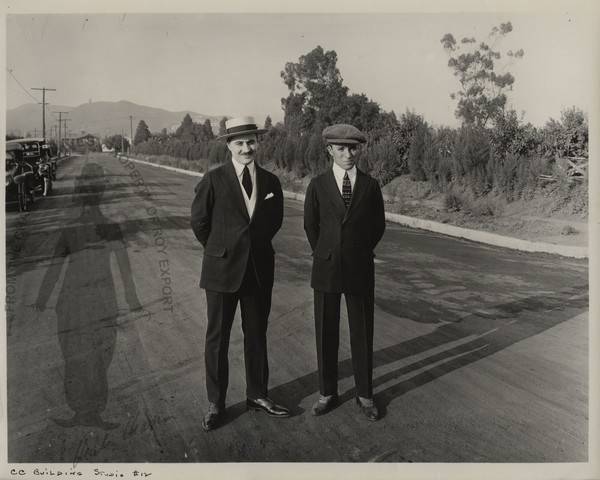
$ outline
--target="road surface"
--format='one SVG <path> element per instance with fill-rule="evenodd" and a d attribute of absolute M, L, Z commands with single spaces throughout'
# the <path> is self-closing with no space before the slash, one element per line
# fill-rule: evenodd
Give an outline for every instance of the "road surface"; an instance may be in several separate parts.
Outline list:
<path fill-rule="evenodd" d="M 238 313 L 231 340 L 227 421 L 220 429 L 205 434 L 200 425 L 206 404 L 203 359 L 203 346 L 206 323 L 204 293 L 198 286 L 203 251 L 189 227 L 189 211 L 197 178 L 138 164 L 129 166 L 106 154 L 92 154 L 63 161 L 53 196 L 38 203 L 30 214 L 7 212 L 8 462 L 370 462 L 586 462 L 588 441 L 588 262 L 505 250 L 390 224 L 377 250 L 374 361 L 374 392 L 384 417 L 372 424 L 356 411 L 345 306 L 342 310 L 339 383 L 342 405 L 325 417 L 311 417 L 309 408 L 318 396 L 309 249 L 302 227 L 302 203 L 286 199 L 284 225 L 275 240 L 276 276 L 268 335 L 271 397 L 293 408 L 293 418 L 283 420 L 245 411 L 243 345 Z"/>

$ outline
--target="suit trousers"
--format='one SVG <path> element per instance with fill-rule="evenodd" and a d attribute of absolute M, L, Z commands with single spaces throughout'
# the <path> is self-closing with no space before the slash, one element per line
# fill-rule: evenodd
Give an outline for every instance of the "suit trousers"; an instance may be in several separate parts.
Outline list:
<path fill-rule="evenodd" d="M 208 320 L 205 347 L 206 387 L 209 401 L 224 409 L 229 377 L 228 352 L 231 330 L 238 302 L 241 309 L 242 328 L 244 336 L 244 352 L 246 376 L 246 394 L 249 399 L 263 398 L 267 396 L 269 372 L 268 368 L 266 332 L 271 305 L 272 288 L 261 288 L 257 280 L 251 258 L 249 258 L 245 276 L 240 289 L 236 292 L 217 292 L 206 290 Z"/>
<path fill-rule="evenodd" d="M 357 394 L 364 398 L 372 398 L 373 342 L 374 307 L 374 290 L 362 295 L 344 294 L 347 306 L 351 345 L 352 362 Z M 337 393 L 340 308 L 341 293 L 331 293 L 314 290 L 315 322 L 320 394 L 328 396 Z"/>

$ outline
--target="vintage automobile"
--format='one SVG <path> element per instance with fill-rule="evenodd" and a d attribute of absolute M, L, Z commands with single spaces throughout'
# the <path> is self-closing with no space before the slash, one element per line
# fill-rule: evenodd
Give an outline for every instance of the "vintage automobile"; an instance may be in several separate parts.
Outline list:
<path fill-rule="evenodd" d="M 52 181 L 56 180 L 57 166 L 57 155 L 56 146 L 50 143 L 44 143 L 41 147 L 42 156 L 46 161 L 49 165 L 51 177 Z"/>
<path fill-rule="evenodd" d="M 15 142 L 7 142 L 6 147 L 6 187 L 5 191 L 6 205 L 16 202 L 20 212 L 29 210 L 31 205 L 34 201 L 35 197 L 34 191 L 35 187 L 35 168 L 23 159 L 23 154 L 24 150 L 22 144 Z"/>
<path fill-rule="evenodd" d="M 55 176 L 54 170 L 51 159 L 51 151 L 47 142 L 42 138 L 24 138 L 6 142 L 7 146 L 12 143 L 19 143 L 23 149 L 23 160 L 33 166 L 36 180 L 36 190 L 40 191 L 40 195 L 47 196 L 52 192 L 52 181 Z"/>

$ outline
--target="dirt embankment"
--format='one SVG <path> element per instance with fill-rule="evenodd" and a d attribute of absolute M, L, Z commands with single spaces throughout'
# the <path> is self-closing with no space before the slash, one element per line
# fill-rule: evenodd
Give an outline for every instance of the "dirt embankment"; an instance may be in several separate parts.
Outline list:
<path fill-rule="evenodd" d="M 574 189 L 572 195 L 566 195 L 557 188 L 550 186 L 529 195 L 527 199 L 519 199 L 508 202 L 503 195 L 488 195 L 482 199 L 475 199 L 466 194 L 462 198 L 464 205 L 448 205 L 445 193 L 431 192 L 426 182 L 416 182 L 404 175 L 395 179 L 383 188 L 388 210 L 403 214 L 469 228 L 482 230 L 526 240 L 573 246 L 587 246 L 588 238 L 587 207 L 587 192 L 582 188 Z"/>
<path fill-rule="evenodd" d="M 579 189 L 572 197 L 568 198 L 561 192 L 551 187 L 534 193 L 527 200 L 521 199 L 509 202 L 501 195 L 490 195 L 478 200 L 465 195 L 463 201 L 471 204 L 447 206 L 445 193 L 432 192 L 428 182 L 415 182 L 405 175 L 396 178 L 382 188 L 387 211 L 405 215 L 473 229 L 481 230 L 531 241 L 583 247 L 588 245 L 587 198 L 582 198 L 583 189 Z M 275 170 L 282 182 L 284 189 L 299 192 L 305 191 L 310 178 L 296 179 L 292 173 Z"/>

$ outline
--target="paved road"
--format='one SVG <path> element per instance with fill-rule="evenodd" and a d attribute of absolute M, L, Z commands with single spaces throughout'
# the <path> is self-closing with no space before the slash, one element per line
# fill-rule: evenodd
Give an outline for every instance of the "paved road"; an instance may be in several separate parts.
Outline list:
<path fill-rule="evenodd" d="M 243 342 L 238 320 L 232 334 L 230 355 L 231 371 L 227 423 L 215 432 L 203 433 L 200 424 L 206 401 L 203 374 L 203 344 L 205 328 L 205 296 L 198 286 L 202 252 L 189 227 L 188 216 L 196 178 L 137 164 L 133 171 L 111 156 L 96 154 L 66 160 L 60 169 L 55 196 L 44 200 L 29 214 L 7 213 L 8 446 L 9 462 L 205 462 L 209 461 L 574 462 L 587 460 L 588 382 L 588 305 L 587 262 L 513 252 L 389 224 L 377 252 L 374 373 L 375 396 L 385 415 L 380 422 L 370 423 L 355 410 L 347 324 L 343 308 L 340 354 L 340 391 L 343 404 L 331 414 L 316 419 L 308 412 L 318 393 L 311 291 L 308 285 L 310 254 L 302 227 L 302 204 L 286 200 L 284 227 L 276 238 L 276 281 L 269 331 L 271 397 L 293 407 L 294 417 L 283 421 L 244 411 Z"/>

